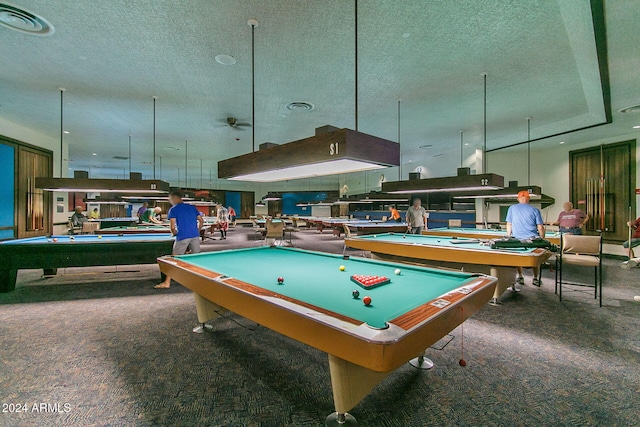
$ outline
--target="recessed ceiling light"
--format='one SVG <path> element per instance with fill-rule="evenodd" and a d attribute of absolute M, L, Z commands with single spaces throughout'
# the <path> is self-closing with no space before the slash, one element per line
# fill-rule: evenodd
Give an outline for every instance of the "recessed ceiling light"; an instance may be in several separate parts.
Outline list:
<path fill-rule="evenodd" d="M 232 65 L 236 63 L 237 62 L 235 58 L 229 55 L 223 54 L 219 54 L 215 56 L 216 63 L 217 62 L 223 65 Z"/>
<path fill-rule="evenodd" d="M 419 146 L 420 149 L 428 149 L 433 147 L 433 144 L 427 144 Z"/>
<path fill-rule="evenodd" d="M 13 30 L 33 35 L 46 36 L 54 33 L 54 27 L 45 19 L 25 9 L 6 3 L 0 3 L 0 25 L 4 26 Z"/>
<path fill-rule="evenodd" d="M 634 106 L 630 106 L 622 108 L 618 110 L 619 112 L 624 114 L 629 113 L 640 113 L 640 105 L 632 105 Z"/>
<path fill-rule="evenodd" d="M 559 144 L 565 144 L 565 141 L 560 141 Z"/>
<path fill-rule="evenodd" d="M 299 112 L 310 111 L 314 109 L 314 108 L 313 104 L 306 102 L 299 101 L 297 102 L 292 102 L 286 105 L 286 109 L 291 110 L 289 111 Z"/>
<path fill-rule="evenodd" d="M 70 134 L 70 132 L 65 130 L 64 129 L 63 134 Z"/>
<path fill-rule="evenodd" d="M 178 147 L 168 146 L 164 146 L 160 148 L 163 148 L 161 149 L 175 151 L 180 151 L 180 148 Z"/>
<path fill-rule="evenodd" d="M 97 153 L 92 153 L 93 156 L 97 156 Z"/>
<path fill-rule="evenodd" d="M 411 35 L 411 33 L 407 32 L 406 32 L 402 34 L 402 37 L 405 38 L 409 38 Z"/>
<path fill-rule="evenodd" d="M 640 129 L 640 125 L 636 126 L 633 126 L 634 129 Z"/>
<path fill-rule="evenodd" d="M 465 146 L 469 146 L 469 143 L 464 143 Z"/>

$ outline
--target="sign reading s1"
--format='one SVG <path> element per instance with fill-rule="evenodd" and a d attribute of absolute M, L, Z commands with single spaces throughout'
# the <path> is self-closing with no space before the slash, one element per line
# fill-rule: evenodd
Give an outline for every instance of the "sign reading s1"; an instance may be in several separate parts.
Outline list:
<path fill-rule="evenodd" d="M 337 142 L 335 143 L 331 143 L 329 149 L 329 153 L 331 156 L 336 155 L 339 153 L 339 143 Z"/>

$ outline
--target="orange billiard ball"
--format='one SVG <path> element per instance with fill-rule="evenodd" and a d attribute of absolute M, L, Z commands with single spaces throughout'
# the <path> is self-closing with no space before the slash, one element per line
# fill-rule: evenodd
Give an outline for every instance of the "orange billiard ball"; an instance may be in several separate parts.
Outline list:
<path fill-rule="evenodd" d="M 365 296 L 362 300 L 364 305 L 366 306 L 370 306 L 372 301 L 371 297 L 367 296 Z"/>

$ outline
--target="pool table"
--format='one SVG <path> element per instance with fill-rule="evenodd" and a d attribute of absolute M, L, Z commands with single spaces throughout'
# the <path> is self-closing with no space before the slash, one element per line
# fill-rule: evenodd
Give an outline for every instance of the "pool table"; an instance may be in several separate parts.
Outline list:
<path fill-rule="evenodd" d="M 171 235 L 163 234 L 129 234 L 124 236 L 112 235 L 106 235 L 99 238 L 99 235 L 90 235 L 38 237 L 5 241 L 0 243 L 0 292 L 7 292 L 15 290 L 17 271 L 21 269 L 43 269 L 46 275 L 55 275 L 58 268 L 118 265 L 151 264 L 156 263 L 157 258 L 164 255 L 171 254 L 174 239 Z"/>
<path fill-rule="evenodd" d="M 539 267 L 551 256 L 551 252 L 543 248 L 523 249 L 492 249 L 488 246 L 478 243 L 476 239 L 460 238 L 448 236 L 435 236 L 387 233 L 385 234 L 353 237 L 345 239 L 346 247 L 368 251 L 377 258 L 396 261 L 415 262 L 436 267 L 443 267 L 488 274 L 499 279 L 491 303 L 495 305 L 503 292 L 510 287 L 515 291 L 515 267 Z"/>
<path fill-rule="evenodd" d="M 163 257 L 158 260 L 162 271 L 195 293 L 198 320 L 203 324 L 229 310 L 282 334 L 327 353 L 336 412 L 328 417 L 326 425 L 355 425 L 355 419 L 347 413 L 392 371 L 418 355 L 480 309 L 493 296 L 496 278 L 480 275 L 449 271 L 280 247 L 255 248 Z M 361 298 L 352 298 L 352 290 L 360 288 L 349 279 L 354 273 L 389 277 L 392 282 L 372 289 L 360 289 L 361 297 L 369 296 L 373 299 L 371 306 L 365 306 Z M 284 284 L 278 284 L 278 277 L 284 278 Z M 401 274 L 395 275 L 396 268 L 401 268 Z"/>
<path fill-rule="evenodd" d="M 403 233 L 407 231 L 408 227 L 408 223 L 400 223 L 393 221 L 379 222 L 381 221 L 359 221 L 357 222 L 352 222 L 347 224 L 352 233 L 359 235 L 366 235 L 384 233 Z"/>
<path fill-rule="evenodd" d="M 103 229 L 98 230 L 93 234 L 100 235 L 117 235 L 121 234 L 125 235 L 132 234 L 171 234 L 170 227 L 165 225 L 138 225 L 134 226 L 125 226 L 111 227 Z"/>
<path fill-rule="evenodd" d="M 444 227 L 440 228 L 436 228 L 423 230 L 422 235 L 429 235 L 454 237 L 462 237 L 480 239 L 493 239 L 506 237 L 506 230 L 468 228 L 456 227 Z M 559 232 L 547 231 L 545 237 L 546 240 L 556 245 L 560 245 L 560 238 L 561 234 Z"/>
<path fill-rule="evenodd" d="M 90 219 L 89 222 L 99 222 L 101 229 L 112 227 L 127 226 L 134 226 L 138 224 L 139 220 L 137 217 L 125 217 L 121 218 L 108 218 Z"/>

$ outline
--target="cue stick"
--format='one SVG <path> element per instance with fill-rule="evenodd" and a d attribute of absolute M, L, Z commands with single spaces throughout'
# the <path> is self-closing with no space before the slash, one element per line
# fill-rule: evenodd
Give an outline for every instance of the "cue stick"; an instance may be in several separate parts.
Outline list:
<path fill-rule="evenodd" d="M 633 207 L 629 206 L 629 212 L 628 219 L 629 217 L 628 236 L 628 250 L 629 248 L 628 255 L 628 259 L 631 260 L 632 258 L 631 254 L 632 252 L 631 242 L 632 236 L 632 224 L 631 226 L 632 220 L 632 208 Z"/>

